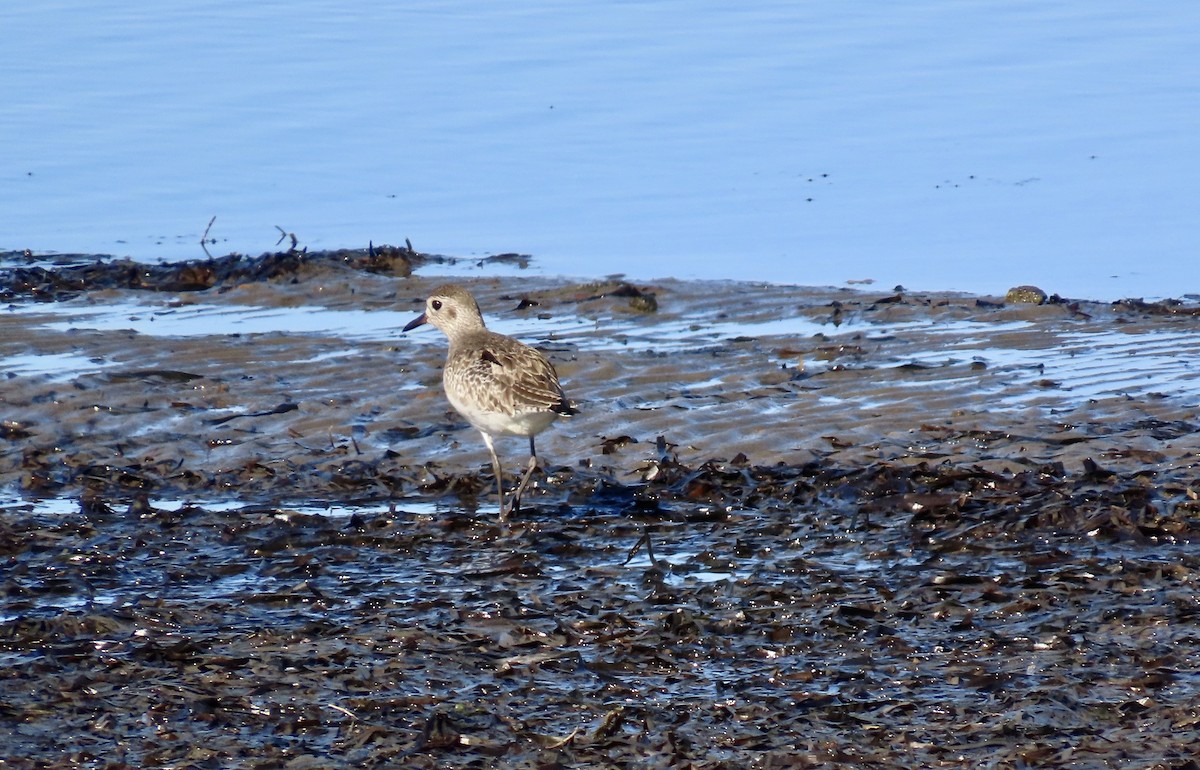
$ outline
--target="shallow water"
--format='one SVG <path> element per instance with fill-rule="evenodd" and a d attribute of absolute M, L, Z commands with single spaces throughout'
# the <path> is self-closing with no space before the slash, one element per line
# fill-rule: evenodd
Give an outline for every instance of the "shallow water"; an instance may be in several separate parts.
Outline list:
<path fill-rule="evenodd" d="M 47 0 L 4 10 L 6 76 L 0 87 L 0 248 L 112 253 L 145 259 L 201 257 L 198 243 L 212 217 L 213 253 L 260 253 L 276 247 L 281 226 L 314 250 L 411 239 L 421 250 L 463 255 L 516 251 L 535 255 L 535 269 L 547 275 L 747 279 L 821 286 L 869 278 L 879 286 L 998 293 L 1023 282 L 1074 297 L 1172 296 L 1196 291 L 1194 199 L 1200 198 L 1200 65 L 1194 55 L 1200 10 L 1188 3 L 1050 2 L 795 3 L 773 0 L 740 7 L 717 2 L 549 5 L 528 2 L 360 3 L 349 9 L 318 0 L 254 3 L 188 0 L 161 7 L 124 0 L 99 5 L 79 0 Z"/>
<path fill-rule="evenodd" d="M 659 313 L 642 314 L 602 309 L 597 312 L 493 313 L 489 323 L 494 330 L 574 354 L 686 353 L 740 346 L 796 351 L 788 354 L 767 353 L 764 362 L 786 366 L 791 356 L 808 376 L 849 365 L 908 367 L 909 375 L 891 379 L 895 395 L 907 399 L 904 389 L 960 391 L 965 398 L 995 398 L 997 404 L 1012 408 L 1032 403 L 1048 409 L 1070 408 L 1101 398 L 1155 394 L 1200 401 L 1196 322 L 1182 318 L 1150 327 L 1066 319 L 1066 314 L 1032 309 L 1017 319 L 1012 310 L 964 317 L 962 311 L 934 312 L 917 319 L 910 313 L 844 313 L 834 320 L 819 303 L 841 301 L 871 302 L 872 294 L 735 284 L 668 284 L 671 300 Z M 168 296 L 142 293 L 10 306 L 6 315 L 23 329 L 65 335 L 120 333 L 161 340 L 270 337 L 294 340 L 293 365 L 349 366 L 367 350 L 386 344 L 436 352 L 445 342 L 428 328 L 404 335 L 401 330 L 420 310 L 395 309 L 399 303 L 376 295 L 346 294 L 342 287 L 319 285 L 294 293 L 235 291 L 201 300 L 184 294 Z M 42 350 L 17 334 L 0 351 L 0 368 L 11 376 L 46 376 L 58 382 L 109 369 L 119 363 L 102 355 Z M 889 397 L 841 389 L 819 393 L 826 402 L 874 409 Z M 689 395 L 728 390 L 727 374 L 701 374 L 702 379 L 683 378 Z M 729 304 L 711 305 L 706 295 L 711 292 L 745 298 L 760 293 L 731 316 Z M 305 338 L 339 341 L 335 348 L 306 346 Z M 967 308 L 973 299 L 952 297 L 941 301 Z M 1013 389 L 1014 378 L 1026 386 Z"/>

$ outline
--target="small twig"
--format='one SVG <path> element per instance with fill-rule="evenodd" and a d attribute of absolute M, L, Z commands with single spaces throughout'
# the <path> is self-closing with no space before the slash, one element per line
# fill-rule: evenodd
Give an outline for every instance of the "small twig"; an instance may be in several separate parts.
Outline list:
<path fill-rule="evenodd" d="M 205 229 L 200 242 L 202 249 L 211 260 L 212 256 L 207 247 L 208 235 L 217 217 L 213 215 Z M 214 245 L 216 242 L 215 237 L 213 241 Z"/>
<path fill-rule="evenodd" d="M 568 735 L 560 739 L 551 742 L 545 745 L 544 748 L 553 750 L 554 749 L 560 749 L 571 744 L 582 731 L 583 727 L 577 727 Z"/>
<path fill-rule="evenodd" d="M 360 718 L 355 713 L 348 709 L 333 703 L 325 703 L 328 707 L 338 711 L 355 720 L 360 722 Z"/>
<path fill-rule="evenodd" d="M 622 562 L 622 566 L 627 565 L 636 555 L 648 538 L 644 531 L 642 535 L 637 541 L 630 550 L 624 562 Z"/>
<path fill-rule="evenodd" d="M 290 238 L 291 244 L 288 252 L 292 252 L 296 251 L 298 244 L 298 237 L 293 233 L 289 233 L 282 228 L 276 225 L 276 229 L 280 231 L 281 235 L 280 239 L 276 242 L 276 247 L 286 239 Z"/>
<path fill-rule="evenodd" d="M 652 567 L 658 570 L 659 564 L 654 555 L 648 526 L 643 531 L 641 538 L 634 544 L 622 565 L 623 566 L 627 565 L 636 555 L 643 545 L 645 546 L 648 558 Z"/>

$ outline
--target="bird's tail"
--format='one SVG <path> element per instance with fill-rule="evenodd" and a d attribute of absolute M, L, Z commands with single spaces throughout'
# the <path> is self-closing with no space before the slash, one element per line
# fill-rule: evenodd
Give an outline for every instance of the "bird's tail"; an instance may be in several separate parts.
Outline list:
<path fill-rule="evenodd" d="M 563 398 L 560 402 L 550 407 L 551 411 L 563 416 L 570 416 L 578 414 L 579 412 L 577 405 Z"/>

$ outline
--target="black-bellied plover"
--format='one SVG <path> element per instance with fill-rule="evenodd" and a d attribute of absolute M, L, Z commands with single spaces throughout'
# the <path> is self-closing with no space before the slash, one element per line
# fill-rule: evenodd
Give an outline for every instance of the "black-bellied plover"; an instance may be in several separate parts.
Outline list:
<path fill-rule="evenodd" d="M 572 415 L 577 411 L 564 395 L 555 369 L 541 352 L 510 337 L 487 330 L 477 303 L 471 294 L 460 285 L 450 284 L 436 288 L 427 299 L 425 312 L 404 327 L 405 333 L 428 322 L 445 333 L 450 343 L 443 373 L 445 395 L 453 408 L 480 432 L 491 456 L 496 480 L 501 522 L 505 521 L 509 513 L 519 510 L 521 498 L 537 465 L 534 437 L 561 415 Z M 528 436 L 530 456 L 527 468 L 514 492 L 509 506 L 505 508 L 502 469 L 492 440 L 499 435 Z"/>

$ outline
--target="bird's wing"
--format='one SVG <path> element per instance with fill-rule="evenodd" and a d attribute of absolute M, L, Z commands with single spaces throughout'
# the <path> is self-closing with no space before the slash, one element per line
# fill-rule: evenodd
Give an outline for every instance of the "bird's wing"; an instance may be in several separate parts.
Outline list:
<path fill-rule="evenodd" d="M 447 365 L 447 376 L 461 380 L 464 386 L 470 389 L 480 406 L 486 410 L 510 415 L 528 411 L 554 411 L 564 414 L 571 413 L 571 408 L 565 398 L 556 372 L 545 356 L 535 349 L 504 338 L 501 343 L 484 345 L 456 355 Z"/>

